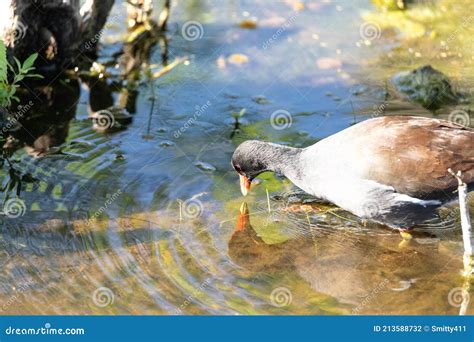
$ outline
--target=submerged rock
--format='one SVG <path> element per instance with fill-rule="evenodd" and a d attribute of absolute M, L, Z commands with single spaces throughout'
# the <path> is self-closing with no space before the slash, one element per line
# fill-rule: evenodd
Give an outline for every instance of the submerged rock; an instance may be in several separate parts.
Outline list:
<path fill-rule="evenodd" d="M 200 161 L 198 161 L 194 163 L 194 165 L 203 171 L 208 172 L 212 172 L 216 171 L 216 168 L 212 165 L 211 164 Z"/>
<path fill-rule="evenodd" d="M 164 140 L 165 141 L 161 141 L 159 144 L 160 147 L 170 147 L 175 145 L 175 143 L 173 142 L 168 140 Z"/>
<path fill-rule="evenodd" d="M 263 95 L 258 95 L 252 98 L 252 99 L 255 103 L 263 105 L 268 104 L 271 102 Z"/>
<path fill-rule="evenodd" d="M 429 64 L 411 71 L 402 72 L 392 77 L 391 81 L 396 88 L 396 90 L 410 101 L 417 103 L 430 110 L 436 110 L 446 105 L 459 103 L 460 95 L 455 92 L 448 77 L 441 72 L 431 67 Z"/>

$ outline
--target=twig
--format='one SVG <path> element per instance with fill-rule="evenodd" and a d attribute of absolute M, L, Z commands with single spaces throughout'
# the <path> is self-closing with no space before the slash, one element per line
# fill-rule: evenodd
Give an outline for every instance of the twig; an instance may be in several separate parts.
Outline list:
<path fill-rule="evenodd" d="M 266 189 L 267 202 L 268 208 L 268 212 L 271 213 L 271 208 L 270 199 L 269 195 L 268 188 L 264 188 Z"/>
<path fill-rule="evenodd" d="M 182 201 L 180 200 L 178 200 L 179 208 L 179 220 L 180 222 L 183 221 L 182 208 Z"/>
<path fill-rule="evenodd" d="M 160 14 L 159 17 L 158 22 L 158 26 L 163 32 L 164 30 L 165 32 L 170 13 L 171 1 L 172 0 L 165 0 L 165 3 L 163 9 Z"/>
<path fill-rule="evenodd" d="M 161 69 L 154 73 L 153 74 L 153 78 L 158 78 L 162 76 L 167 73 L 180 64 L 188 60 L 187 56 L 183 58 L 178 58 L 174 61 Z"/>
<path fill-rule="evenodd" d="M 460 212 L 462 233 L 463 237 L 464 253 L 464 259 L 465 275 L 469 275 L 473 273 L 472 261 L 473 257 L 473 248 L 472 227 L 469 212 L 467 197 L 468 194 L 467 189 L 467 185 L 463 182 L 461 170 L 455 173 L 450 169 L 448 169 L 448 173 L 449 173 L 458 180 L 458 189 Z"/>

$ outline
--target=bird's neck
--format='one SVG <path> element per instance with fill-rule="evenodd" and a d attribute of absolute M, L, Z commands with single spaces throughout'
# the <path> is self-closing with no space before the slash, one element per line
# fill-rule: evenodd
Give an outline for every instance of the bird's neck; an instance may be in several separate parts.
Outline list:
<path fill-rule="evenodd" d="M 271 149 L 271 157 L 267 159 L 266 164 L 268 170 L 281 174 L 290 179 L 293 183 L 298 184 L 301 177 L 301 163 L 300 159 L 301 153 L 304 149 L 290 147 L 274 144 L 269 144 Z"/>

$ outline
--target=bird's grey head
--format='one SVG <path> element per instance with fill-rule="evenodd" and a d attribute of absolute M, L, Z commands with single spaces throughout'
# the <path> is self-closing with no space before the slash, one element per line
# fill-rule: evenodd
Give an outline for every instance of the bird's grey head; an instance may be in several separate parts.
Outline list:
<path fill-rule="evenodd" d="M 267 143 L 259 141 L 253 140 L 248 140 L 239 145 L 235 151 L 232 157 L 232 165 L 235 170 L 241 175 L 246 177 L 251 181 L 261 173 L 267 170 L 267 158 L 266 152 L 268 152 L 266 147 Z"/>
<path fill-rule="evenodd" d="M 235 171 L 239 173 L 242 192 L 245 196 L 250 188 L 251 181 L 264 171 L 279 171 L 279 165 L 285 162 L 281 159 L 285 156 L 281 153 L 292 148 L 287 147 L 271 143 L 253 140 L 248 140 L 239 145 L 232 157 L 232 165 Z"/>

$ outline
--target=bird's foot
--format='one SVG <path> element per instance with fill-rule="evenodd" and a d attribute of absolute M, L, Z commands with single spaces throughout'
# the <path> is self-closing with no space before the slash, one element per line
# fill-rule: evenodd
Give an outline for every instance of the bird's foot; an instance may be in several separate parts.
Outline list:
<path fill-rule="evenodd" d="M 399 247 L 405 247 L 409 245 L 413 237 L 409 230 L 410 229 L 406 229 L 400 228 L 398 229 L 401 237 L 402 237 L 402 241 L 400 242 Z"/>
<path fill-rule="evenodd" d="M 411 240 L 413 237 L 411 233 L 410 234 L 410 229 L 398 228 L 400 235 L 404 240 Z"/>

